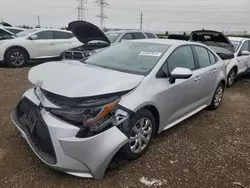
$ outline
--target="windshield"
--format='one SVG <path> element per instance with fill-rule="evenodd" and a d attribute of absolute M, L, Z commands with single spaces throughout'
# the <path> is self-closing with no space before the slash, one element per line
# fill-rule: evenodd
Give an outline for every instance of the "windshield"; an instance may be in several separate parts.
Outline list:
<path fill-rule="evenodd" d="M 161 58 L 162 56 L 170 46 L 162 44 L 157 44 L 142 42 L 125 42 L 123 43 L 119 43 L 116 45 L 109 47 L 102 51 L 93 55 L 84 61 L 85 63 L 105 68 L 123 72 L 135 74 L 146 75 L 150 72 Z"/>
<path fill-rule="evenodd" d="M 36 29 L 30 29 L 26 30 L 16 34 L 18 37 L 25 37 L 27 35 L 37 31 Z"/>
<path fill-rule="evenodd" d="M 235 51 L 237 51 L 240 45 L 240 42 L 238 41 L 231 41 L 234 47 Z"/>
<path fill-rule="evenodd" d="M 111 33 L 107 32 L 109 33 L 105 33 L 106 37 L 108 38 L 111 43 L 114 43 L 118 38 L 121 34 L 122 33 Z"/>
<path fill-rule="evenodd" d="M 218 53 L 229 54 L 233 54 L 233 52 L 225 48 L 216 46 L 209 46 L 214 52 Z"/>

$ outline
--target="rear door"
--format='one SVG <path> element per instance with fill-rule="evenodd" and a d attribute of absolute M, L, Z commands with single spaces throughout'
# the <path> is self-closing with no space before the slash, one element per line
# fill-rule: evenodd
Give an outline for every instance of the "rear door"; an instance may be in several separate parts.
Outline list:
<path fill-rule="evenodd" d="M 54 48 L 53 46 L 54 56 L 58 56 L 64 51 L 68 49 L 82 45 L 82 43 L 78 40 L 76 39 L 72 33 L 61 31 L 53 31 L 53 40 Z"/>
<path fill-rule="evenodd" d="M 250 48 L 249 41 L 245 41 L 240 49 L 239 53 L 237 55 L 238 68 L 238 72 L 239 74 L 244 72 L 248 66 L 249 64 L 249 60 L 250 56 L 248 55 L 241 55 L 242 50 L 243 51 L 247 51 L 250 52 Z"/>
<path fill-rule="evenodd" d="M 193 45 L 193 49 L 194 49 L 198 64 L 198 68 L 196 71 L 198 72 L 199 76 L 199 80 L 198 89 L 199 91 L 196 96 L 200 99 L 199 103 L 201 104 L 199 105 L 205 104 L 209 105 L 211 101 L 211 96 L 213 96 L 216 89 L 218 82 L 218 78 L 217 80 L 218 74 L 218 65 L 215 63 L 219 61 L 218 60 L 217 58 L 211 51 L 204 47 L 196 45 Z"/>

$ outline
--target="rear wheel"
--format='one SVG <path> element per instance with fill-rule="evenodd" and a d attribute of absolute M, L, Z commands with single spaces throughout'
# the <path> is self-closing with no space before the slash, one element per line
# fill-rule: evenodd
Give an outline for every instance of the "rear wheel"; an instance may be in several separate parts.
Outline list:
<path fill-rule="evenodd" d="M 234 69 L 231 69 L 228 75 L 227 80 L 228 78 L 227 83 L 227 87 L 230 88 L 233 84 L 235 81 L 237 73 L 236 68 L 232 68 Z"/>
<path fill-rule="evenodd" d="M 220 105 L 222 101 L 224 92 L 224 85 L 221 83 L 220 83 L 217 88 L 214 94 L 214 96 L 211 104 L 208 108 L 208 109 L 213 110 L 219 109 L 218 108 Z"/>
<path fill-rule="evenodd" d="M 151 112 L 147 109 L 143 109 L 143 110 L 137 112 L 132 119 L 131 124 L 131 126 L 128 133 L 129 141 L 122 149 L 121 158 L 129 160 L 133 160 L 138 158 L 145 153 L 145 152 L 149 145 L 154 134 L 155 128 L 155 119 Z"/>
<path fill-rule="evenodd" d="M 24 50 L 17 48 L 13 48 L 9 50 L 6 55 L 6 59 L 5 60 L 8 66 L 16 68 L 21 67 L 22 67 L 27 63 L 28 57 L 28 56 Z"/>

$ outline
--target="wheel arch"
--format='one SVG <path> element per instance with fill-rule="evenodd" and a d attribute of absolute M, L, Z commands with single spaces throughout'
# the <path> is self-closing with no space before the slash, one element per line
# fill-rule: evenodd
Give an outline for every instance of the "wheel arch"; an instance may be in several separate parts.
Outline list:
<path fill-rule="evenodd" d="M 136 112 L 137 112 L 144 109 L 149 110 L 152 114 L 154 116 L 156 125 L 154 135 L 157 135 L 159 131 L 160 123 L 160 115 L 158 109 L 154 106 L 156 105 L 148 104 L 146 105 L 145 105 L 139 108 Z"/>
<path fill-rule="evenodd" d="M 12 49 L 17 48 L 23 50 L 27 55 L 28 61 L 30 59 L 30 55 L 26 48 L 18 45 L 13 45 L 15 46 L 11 46 L 6 49 L 4 53 L 4 62 L 6 59 L 7 53 Z"/>

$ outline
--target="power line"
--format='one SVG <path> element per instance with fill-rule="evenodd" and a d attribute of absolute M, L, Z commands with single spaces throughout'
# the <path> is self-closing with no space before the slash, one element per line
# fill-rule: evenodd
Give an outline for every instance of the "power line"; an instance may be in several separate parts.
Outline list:
<path fill-rule="evenodd" d="M 100 13 L 99 15 L 95 15 L 99 18 L 100 18 L 100 25 L 101 29 L 104 29 L 104 19 L 105 19 L 109 18 L 104 14 L 104 8 L 110 5 L 104 0 L 97 0 L 95 1 L 100 7 Z"/>

